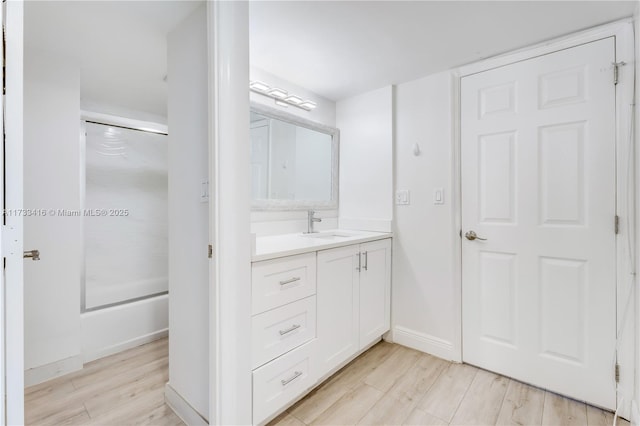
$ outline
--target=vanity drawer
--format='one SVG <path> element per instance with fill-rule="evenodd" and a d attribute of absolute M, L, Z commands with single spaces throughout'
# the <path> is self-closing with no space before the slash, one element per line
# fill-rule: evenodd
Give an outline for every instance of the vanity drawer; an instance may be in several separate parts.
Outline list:
<path fill-rule="evenodd" d="M 311 296 L 306 298 L 260 314 L 252 318 L 252 364 L 254 369 L 316 337 L 316 296 Z"/>
<path fill-rule="evenodd" d="M 258 314 L 312 295 L 316 294 L 316 252 L 312 253 L 253 263 L 252 268 L 252 314 Z"/>
<path fill-rule="evenodd" d="M 317 378 L 314 354 L 315 339 L 253 371 L 253 424 L 260 424 L 287 405 L 316 384 Z"/>

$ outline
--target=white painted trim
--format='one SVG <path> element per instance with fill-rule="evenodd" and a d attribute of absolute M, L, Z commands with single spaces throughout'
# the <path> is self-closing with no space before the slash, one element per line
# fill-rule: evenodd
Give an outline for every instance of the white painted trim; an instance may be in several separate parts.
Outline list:
<path fill-rule="evenodd" d="M 199 413 L 176 391 L 172 387 L 168 382 L 165 386 L 165 402 L 186 425 L 193 426 L 204 426 L 209 424 L 205 418 Z"/>
<path fill-rule="evenodd" d="M 461 235 L 462 231 L 461 168 L 460 136 L 461 126 L 460 104 L 461 88 L 461 75 L 455 70 L 452 74 L 452 103 L 452 137 L 453 146 L 451 150 L 452 171 L 451 182 L 452 199 L 451 206 L 451 211 L 453 227 L 452 232 L 453 239 L 452 274 L 454 304 L 452 310 L 453 316 L 454 336 L 453 345 L 454 351 L 453 358 L 458 362 L 462 362 L 462 280 L 462 244 Z"/>
<path fill-rule="evenodd" d="M 6 315 L 6 300 L 4 292 L 0 292 L 0 387 L 0 401 L 5 401 L 7 393 L 5 376 L 6 378 L 6 330 L 7 326 Z M 0 149 L 0 200 L 4 200 L 4 152 Z M 3 226 L 0 225 L 0 260 L 6 256 L 6 251 L 4 247 L 7 236 Z M 5 133 L 6 108 L 3 102 L 1 108 L 2 114 L 0 117 L 0 135 Z M 0 424 L 6 424 L 6 408 L 5 404 L 0 404 Z M 5 288 L 6 280 L 4 274 L 0 273 L 0 288 Z M 0 6 L 0 22 L 4 22 L 5 8 Z M 4 50 L 4 43 L 0 43 L 0 57 L 5 57 Z"/>
<path fill-rule="evenodd" d="M 634 392 L 635 378 L 632 372 L 637 366 L 638 361 L 635 355 L 635 326 L 627 327 L 623 325 L 623 315 L 627 300 L 631 299 L 636 283 L 634 279 L 629 280 L 631 271 L 634 267 L 633 262 L 629 262 L 627 246 L 629 244 L 633 247 L 636 243 L 635 234 L 629 238 L 629 233 L 635 233 L 635 184 L 628 179 L 627 170 L 630 164 L 631 178 L 635 175 L 635 166 L 633 162 L 629 163 L 633 149 L 628 143 L 629 125 L 634 121 L 633 112 L 630 106 L 634 101 L 633 88 L 635 58 L 633 22 L 620 27 L 615 34 L 616 61 L 622 61 L 628 64 L 619 68 L 619 80 L 616 86 L 616 156 L 617 184 L 616 211 L 620 219 L 620 233 L 616 236 L 617 288 L 617 334 L 623 333 L 617 347 L 617 355 L 621 373 L 618 385 L 617 400 L 620 416 L 630 420 L 631 412 L 631 402 Z M 634 322 L 636 307 L 631 303 L 626 320 L 627 325 Z M 627 191 L 631 191 L 629 200 L 631 207 L 627 209 Z"/>
<path fill-rule="evenodd" d="M 634 291 L 634 308 L 636 312 L 634 326 L 632 329 L 635 341 L 634 343 L 635 373 L 634 377 L 635 381 L 634 396 L 630 413 L 631 424 L 636 425 L 640 424 L 640 369 L 638 364 L 638 359 L 640 352 L 640 338 L 637 337 L 640 330 L 640 315 L 637 314 L 640 306 L 640 293 L 637 287 L 637 274 L 635 275 L 636 287 Z M 640 97 L 640 85 L 638 85 L 638 80 L 640 76 L 640 67 L 637 59 L 640 58 L 640 34 L 634 31 L 634 53 L 637 58 L 633 65 L 636 86 L 635 91 L 635 104 Z M 634 176 L 634 194 L 637 194 L 637 189 L 640 188 L 640 175 L 637 171 L 637 165 L 640 164 L 640 151 L 637 147 L 637 127 L 640 122 L 640 116 L 638 107 L 636 104 L 634 120 L 636 129 L 634 133 L 636 174 Z M 636 199 L 635 208 L 635 215 L 632 224 L 635 231 L 636 243 L 632 246 L 635 251 L 635 255 L 633 260 L 636 268 L 640 264 L 638 256 L 640 251 L 638 248 L 638 235 L 637 228 L 640 223 L 640 209 L 638 209 L 638 199 Z M 640 26 L 637 20 L 640 20 L 640 2 L 636 2 L 636 6 L 634 14 L 634 30 L 637 30 Z"/>
<path fill-rule="evenodd" d="M 161 339 L 168 336 L 168 328 L 156 331 L 124 341 L 114 345 L 108 346 L 96 351 L 88 352 L 83 355 L 85 362 L 88 362 L 111 355 L 139 346 Z"/>
<path fill-rule="evenodd" d="M 455 349 L 455 345 L 453 343 L 440 338 L 403 327 L 397 326 L 392 331 L 392 338 L 394 343 L 427 353 L 446 360 L 459 362 Z"/>
<path fill-rule="evenodd" d="M 210 205 L 210 234 L 214 250 L 211 264 L 210 321 L 210 390 L 209 419 L 212 424 L 250 424 L 252 420 L 252 392 L 251 339 L 247 336 L 251 329 L 251 289 L 250 185 L 249 143 L 249 71 L 249 2 L 216 2 L 207 2 L 209 53 L 209 129 L 210 183 L 212 201 Z"/>
<path fill-rule="evenodd" d="M 24 322 L 23 235 L 22 217 L 9 215 L 3 231 L 2 254 L 6 261 L 4 293 L 4 315 L 5 367 L 3 381 L 6 387 L 5 400 L 5 418 L 0 419 L 0 423 L 12 424 L 24 424 Z M 24 29 L 24 2 L 20 0 L 4 2 L 6 27 L 6 60 L 5 130 L 6 138 L 5 166 L 6 186 L 5 196 L 7 209 L 23 208 L 23 105 L 24 45 L 23 41 Z"/>
<path fill-rule="evenodd" d="M 214 3 L 208 1 L 205 3 L 207 24 L 207 86 L 208 98 L 208 147 L 209 151 L 208 162 L 209 198 L 209 244 L 213 245 L 216 240 L 217 230 L 217 215 L 214 202 L 217 196 L 217 170 L 216 159 L 218 155 L 216 147 L 216 124 L 213 118 L 218 110 L 217 99 L 217 89 L 216 66 L 217 62 L 215 45 L 217 40 L 216 7 Z M 209 395 L 209 407 L 208 418 L 212 424 L 219 424 L 220 414 L 219 406 L 220 402 L 220 389 L 218 381 L 218 373 L 221 367 L 220 362 L 219 344 L 218 339 L 220 322 L 218 305 L 219 297 L 217 261 L 209 261 L 209 299 L 208 304 L 209 322 L 209 381 L 208 385 Z"/>
<path fill-rule="evenodd" d="M 626 27 L 632 26 L 633 18 L 627 18 L 618 21 L 571 34 L 562 37 L 549 40 L 477 62 L 459 67 L 455 71 L 462 77 L 500 67 L 569 48 L 624 33 Z"/>
<path fill-rule="evenodd" d="M 456 235 L 454 247 L 455 252 L 454 265 L 455 304 L 454 308 L 456 312 L 455 331 L 457 337 L 456 348 L 459 341 L 459 355 L 462 360 L 462 248 L 460 236 L 461 226 L 461 177 L 460 170 L 461 124 L 460 120 L 461 104 L 461 78 L 470 75 L 566 49 L 610 37 L 616 37 L 616 60 L 635 65 L 633 30 L 633 19 L 629 18 L 545 42 L 452 70 L 453 82 L 452 90 L 453 116 L 453 126 L 452 149 L 453 155 L 452 198 L 456 205 L 454 209 L 455 220 L 452 232 Z M 621 93 L 631 93 L 633 85 L 633 66 L 621 67 L 620 81 L 616 88 L 616 115 L 617 183 L 618 199 L 616 208 L 620 210 L 622 194 L 626 194 L 626 165 L 619 162 L 627 157 L 621 149 L 625 147 L 626 128 L 628 121 L 620 117 L 628 115 L 623 107 L 625 102 Z M 618 303 L 624 290 L 620 277 L 626 276 L 629 272 L 618 261 L 617 270 L 617 283 Z M 634 368 L 621 369 L 622 374 L 629 377 L 621 378 L 621 382 L 627 380 L 634 380 L 639 361 L 636 356 Z M 627 405 L 620 413 L 622 417 L 629 418 L 629 408 Z M 622 238 L 617 238 L 617 257 L 621 256 L 620 249 Z M 635 205 L 638 199 L 635 193 L 631 202 Z M 631 312 L 629 317 L 634 318 L 636 313 Z M 637 329 L 632 332 L 635 337 L 638 333 Z"/>
<path fill-rule="evenodd" d="M 339 217 L 339 229 L 345 229 L 365 231 L 382 232 L 392 232 L 392 226 L 393 224 L 391 220 L 371 219 L 353 218 L 343 217 Z"/>
<path fill-rule="evenodd" d="M 81 113 L 81 120 L 96 122 L 108 125 L 120 126 L 153 133 L 168 134 L 168 125 L 153 122 L 134 119 L 108 114 L 82 110 Z"/>
<path fill-rule="evenodd" d="M 47 364 L 29 369 L 24 372 L 25 376 L 25 387 L 26 387 L 41 383 L 48 380 L 53 379 L 72 372 L 80 370 L 83 368 L 83 359 L 81 354 L 79 354 L 74 356 Z"/>

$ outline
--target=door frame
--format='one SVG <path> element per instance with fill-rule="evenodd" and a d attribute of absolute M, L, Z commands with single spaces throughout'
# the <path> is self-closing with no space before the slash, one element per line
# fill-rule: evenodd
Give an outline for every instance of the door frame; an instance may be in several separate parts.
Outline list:
<path fill-rule="evenodd" d="M 207 17 L 208 47 L 209 180 L 210 193 L 209 212 L 209 240 L 212 247 L 209 275 L 209 424 L 252 424 L 252 391 L 251 338 L 243 338 L 251 328 L 251 305 L 247 302 L 251 297 L 250 189 L 249 152 L 249 111 L 249 2 L 208 1 L 206 5 Z"/>
<path fill-rule="evenodd" d="M 2 224 L 0 232 L 0 255 L 5 261 L 6 268 L 0 279 L 2 287 L 0 299 L 0 336 L 3 340 L 0 344 L 0 370 L 3 379 L 0 385 L 0 395 L 3 399 L 2 404 L 0 424 L 24 424 L 24 351 L 23 244 L 22 216 L 18 215 L 5 215 L 6 224 Z M 24 4 L 22 0 L 4 1 L 0 17 L 5 31 L 6 85 L 6 95 L 4 96 L 2 126 L 5 132 L 5 150 L 0 167 L 0 192 L 5 200 L 5 208 L 22 210 L 23 206 L 23 21 Z"/>
<path fill-rule="evenodd" d="M 629 294 L 629 280 L 625 279 L 634 266 L 635 259 L 628 261 L 627 244 L 634 248 L 632 255 L 636 248 L 635 227 L 636 184 L 632 179 L 628 183 L 627 168 L 629 127 L 634 121 L 633 116 L 634 110 L 629 106 L 633 101 L 635 59 L 633 18 L 622 20 L 558 38 L 457 68 L 452 73 L 452 147 L 451 151 L 452 171 L 452 195 L 451 212 L 454 218 L 452 232 L 454 239 L 453 250 L 455 335 L 452 354 L 455 361 L 463 362 L 462 333 L 462 231 L 461 144 L 461 78 L 474 74 L 610 37 L 615 37 L 616 61 L 624 61 L 628 65 L 619 67 L 619 79 L 616 88 L 616 192 L 616 211 L 620 219 L 620 232 L 616 237 L 616 266 L 617 334 L 624 329 L 618 356 L 620 367 L 619 389 L 626 389 L 625 394 L 617 393 L 628 401 L 634 393 L 635 370 L 638 363 L 634 354 L 636 350 L 635 336 L 637 332 L 635 321 L 636 302 L 630 304 L 626 328 L 622 327 L 624 302 Z M 623 404 L 620 415 L 629 419 L 629 407 Z M 631 162 L 631 178 L 635 179 L 635 165 Z M 632 146 L 630 155 L 637 152 Z M 613 85 L 613 68 L 612 64 L 612 81 Z"/>

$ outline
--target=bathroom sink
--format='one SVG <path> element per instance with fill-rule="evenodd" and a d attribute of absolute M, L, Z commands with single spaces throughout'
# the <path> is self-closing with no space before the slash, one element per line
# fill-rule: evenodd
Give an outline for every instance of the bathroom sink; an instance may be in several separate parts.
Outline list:
<path fill-rule="evenodd" d="M 337 239 L 353 237 L 359 234 L 351 232 L 336 230 L 331 231 L 327 231 L 319 232 L 309 234 L 305 233 L 301 235 L 306 238 L 323 239 Z"/>

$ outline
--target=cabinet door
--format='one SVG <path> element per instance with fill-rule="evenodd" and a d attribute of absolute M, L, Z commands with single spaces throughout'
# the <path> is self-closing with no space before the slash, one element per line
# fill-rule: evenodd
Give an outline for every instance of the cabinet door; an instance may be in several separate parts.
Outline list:
<path fill-rule="evenodd" d="M 359 255 L 359 245 L 355 245 L 317 252 L 317 335 L 320 371 L 325 373 L 337 366 L 358 351 L 358 322 L 359 314 L 358 309 Z"/>
<path fill-rule="evenodd" d="M 390 329 L 390 305 L 391 239 L 363 243 L 360 247 L 362 262 L 360 277 L 359 308 L 359 348 L 362 349 L 377 339 L 384 333 Z"/>

